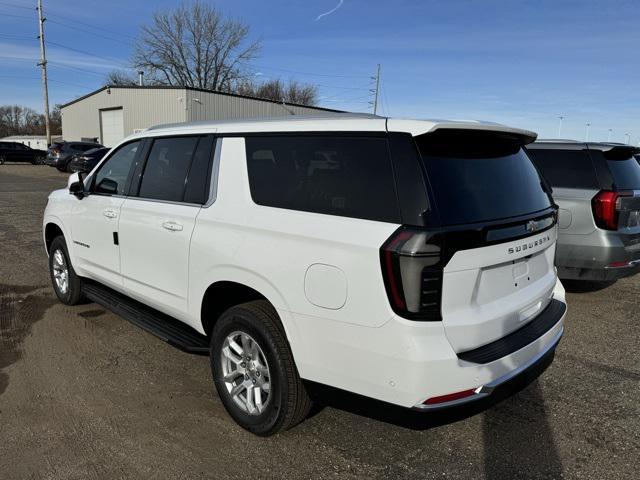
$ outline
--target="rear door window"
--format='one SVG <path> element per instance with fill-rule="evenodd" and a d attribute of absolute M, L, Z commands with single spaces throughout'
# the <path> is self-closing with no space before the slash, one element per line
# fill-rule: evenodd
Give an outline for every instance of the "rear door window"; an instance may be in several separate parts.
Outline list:
<path fill-rule="evenodd" d="M 159 138 L 154 140 L 145 165 L 138 196 L 142 198 L 179 202 L 183 201 L 187 175 L 200 137 L 181 137 Z"/>
<path fill-rule="evenodd" d="M 541 211 L 551 206 L 550 198 L 543 188 L 542 181 L 536 169 L 522 149 L 518 139 L 489 132 L 454 130 L 442 130 L 416 137 L 416 142 L 426 169 L 441 222 L 445 225 L 455 225 L 504 219 Z"/>
<path fill-rule="evenodd" d="M 599 184 L 590 155 L 586 150 L 578 150 L 530 149 L 527 153 L 538 168 L 547 181 L 552 187 L 565 188 L 588 189 L 599 189 Z"/>
<path fill-rule="evenodd" d="M 395 223 L 400 223 L 400 216 L 391 161 L 386 137 L 360 136 L 313 136 L 309 135 L 283 136 L 252 136 L 245 139 L 250 188 L 253 201 L 260 205 L 340 216 Z"/>

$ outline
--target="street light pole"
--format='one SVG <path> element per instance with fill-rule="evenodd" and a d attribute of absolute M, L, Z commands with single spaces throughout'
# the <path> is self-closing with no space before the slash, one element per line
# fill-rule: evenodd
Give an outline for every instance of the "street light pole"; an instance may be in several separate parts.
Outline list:
<path fill-rule="evenodd" d="M 565 118 L 565 117 L 561 115 L 557 117 L 559 118 L 558 134 L 558 138 L 561 138 L 562 126 L 563 119 Z"/>
<path fill-rule="evenodd" d="M 630 142 L 630 135 L 629 133 L 625 133 L 626 138 L 627 136 L 626 144 L 629 144 Z"/>
<path fill-rule="evenodd" d="M 610 142 L 611 142 L 612 130 L 610 127 L 608 130 L 608 137 L 607 141 Z"/>
<path fill-rule="evenodd" d="M 586 128 L 585 141 L 588 142 L 589 140 L 589 136 L 591 123 L 589 122 L 586 123 Z"/>

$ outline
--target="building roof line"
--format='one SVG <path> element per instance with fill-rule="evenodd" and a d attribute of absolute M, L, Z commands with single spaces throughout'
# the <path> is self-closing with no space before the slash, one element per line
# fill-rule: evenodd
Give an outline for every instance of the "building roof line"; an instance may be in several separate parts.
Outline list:
<path fill-rule="evenodd" d="M 313 109 L 323 111 L 338 113 L 345 113 L 341 110 L 331 109 L 323 107 L 304 105 L 296 103 L 286 102 L 280 102 L 275 100 L 239 94 L 186 86 L 177 86 L 145 85 L 141 86 L 137 85 L 105 85 L 97 89 L 60 106 L 61 109 L 67 107 L 107 89 L 148 89 L 183 90 L 195 91 L 220 95 L 265 102 L 280 105 L 297 107 Z"/>

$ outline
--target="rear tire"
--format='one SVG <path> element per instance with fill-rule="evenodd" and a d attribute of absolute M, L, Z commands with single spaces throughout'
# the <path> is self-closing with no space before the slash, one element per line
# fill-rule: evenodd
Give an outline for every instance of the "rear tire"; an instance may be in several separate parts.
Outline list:
<path fill-rule="evenodd" d="M 58 236 L 52 242 L 49 251 L 49 269 L 53 287 L 57 297 L 63 303 L 67 305 L 75 305 L 81 302 L 82 298 L 82 283 L 80 277 L 77 276 L 70 261 L 66 243 L 63 236 Z"/>
<path fill-rule="evenodd" d="M 276 311 L 266 300 L 259 300 L 246 303 L 230 308 L 217 321 L 211 336 L 211 351 L 210 360 L 214 383 L 222 402 L 230 416 L 242 427 L 258 436 L 269 436 L 297 425 L 308 415 L 312 402 L 297 371 L 290 347 Z"/>

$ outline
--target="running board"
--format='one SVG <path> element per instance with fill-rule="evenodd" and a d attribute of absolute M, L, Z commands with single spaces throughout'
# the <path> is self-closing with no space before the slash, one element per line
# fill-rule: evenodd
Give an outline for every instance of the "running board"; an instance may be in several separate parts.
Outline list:
<path fill-rule="evenodd" d="M 209 341 L 206 337 L 187 325 L 169 316 L 102 285 L 95 282 L 83 279 L 82 292 L 87 298 L 109 310 L 180 350 L 189 353 L 201 355 L 209 355 Z"/>

